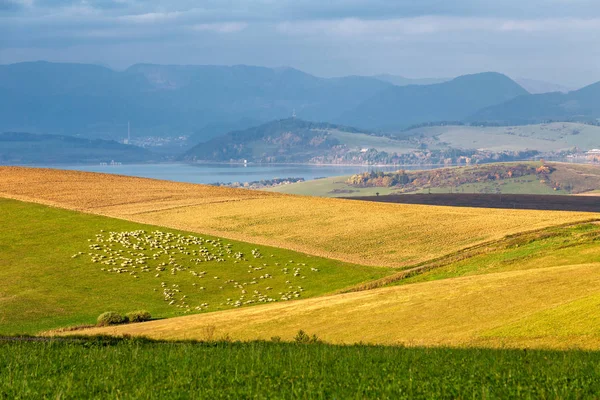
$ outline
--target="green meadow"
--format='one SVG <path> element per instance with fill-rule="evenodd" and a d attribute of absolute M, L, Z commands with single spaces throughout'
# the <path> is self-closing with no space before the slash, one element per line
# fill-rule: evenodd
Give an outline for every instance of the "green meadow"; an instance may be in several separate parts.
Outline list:
<path fill-rule="evenodd" d="M 600 390 L 600 353 L 579 351 L 552 351 L 392 347 L 359 345 L 347 346 L 261 342 L 231 343 L 153 342 L 142 339 L 128 340 L 95 338 L 75 341 L 22 342 L 18 341 L 0 342 L 0 397 L 8 399 L 29 398 L 49 398 L 76 399 L 82 398 L 173 399 L 187 398 L 326 399 L 459 399 L 476 398 L 575 399 L 596 398 Z"/>
<path fill-rule="evenodd" d="M 147 309 L 155 319 L 248 306 L 277 301 L 289 301 L 331 293 L 355 284 L 383 277 L 394 271 L 387 268 L 365 267 L 307 255 L 291 251 L 173 230 L 12 200 L 0 199 L 0 282 L 0 334 L 34 334 L 42 331 L 78 325 L 94 324 L 98 315 L 106 311 L 126 312 Z"/>
<path fill-rule="evenodd" d="M 465 276 L 487 274 L 518 270 L 525 270 L 550 267 L 588 264 L 600 262 L 600 225 L 596 223 L 588 223 L 569 226 L 553 227 L 534 232 L 515 235 L 495 243 L 490 243 L 477 248 L 450 255 L 432 263 L 423 263 L 424 270 L 406 278 L 395 282 L 395 284 L 407 284 Z"/>

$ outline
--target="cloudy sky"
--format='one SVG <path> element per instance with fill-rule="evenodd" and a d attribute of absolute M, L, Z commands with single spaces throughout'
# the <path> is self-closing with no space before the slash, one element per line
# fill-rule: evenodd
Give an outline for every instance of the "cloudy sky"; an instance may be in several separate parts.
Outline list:
<path fill-rule="evenodd" d="M 39 60 L 98 63 L 121 69 L 135 63 L 190 64 L 246 64 L 270 66 L 291 66 L 321 76 L 389 73 L 413 77 L 445 77 L 490 70 L 502 72 L 511 76 L 545 80 L 573 87 L 600 81 L 600 0 L 195 0 L 0 0 L 0 63 Z"/>

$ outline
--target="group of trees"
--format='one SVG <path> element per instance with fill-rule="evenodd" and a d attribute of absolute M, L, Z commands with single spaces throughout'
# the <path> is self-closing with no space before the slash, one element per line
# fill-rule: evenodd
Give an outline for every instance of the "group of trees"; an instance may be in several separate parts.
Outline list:
<path fill-rule="evenodd" d="M 487 164 L 464 168 L 448 168 L 425 171 L 410 171 L 400 170 L 388 173 L 380 171 L 374 171 L 353 175 L 347 181 L 348 185 L 359 187 L 400 187 L 408 191 L 436 187 L 454 187 L 466 184 L 492 182 L 508 179 L 534 175 L 539 179 L 550 182 L 550 174 L 555 170 L 551 167 L 543 164 L 538 167 L 530 163 L 508 165 L 500 164 Z"/>
<path fill-rule="evenodd" d="M 407 173 L 403 170 L 399 170 L 391 173 L 385 173 L 381 171 L 375 171 L 358 174 L 352 176 L 347 180 L 350 185 L 361 187 L 388 187 L 401 185 L 405 185 L 411 182 L 411 179 Z"/>

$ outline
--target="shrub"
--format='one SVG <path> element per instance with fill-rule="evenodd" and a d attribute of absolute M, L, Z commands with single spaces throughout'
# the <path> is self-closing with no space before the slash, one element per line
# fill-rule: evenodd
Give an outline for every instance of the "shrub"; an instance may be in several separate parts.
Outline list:
<path fill-rule="evenodd" d="M 122 324 L 128 322 L 128 318 L 123 316 L 116 312 L 111 311 L 101 314 L 97 319 L 97 326 L 104 326 Z"/>
<path fill-rule="evenodd" d="M 313 334 L 312 337 L 302 330 L 301 331 L 300 329 L 294 338 L 295 343 L 300 344 L 308 344 L 321 343 L 321 340 L 316 336 L 318 335 Z"/>
<path fill-rule="evenodd" d="M 277 343 L 281 342 L 281 337 L 279 336 L 272 336 L 271 339 L 272 342 Z"/>
<path fill-rule="evenodd" d="M 148 311 L 144 310 L 137 310 L 139 311 L 134 311 L 126 314 L 129 321 L 130 322 L 134 323 L 139 322 L 143 322 L 151 320 L 152 316 L 151 315 Z"/>

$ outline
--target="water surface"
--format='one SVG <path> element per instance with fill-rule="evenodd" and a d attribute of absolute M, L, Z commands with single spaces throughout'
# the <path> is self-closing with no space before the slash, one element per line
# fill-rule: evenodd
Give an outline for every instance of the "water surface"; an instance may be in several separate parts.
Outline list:
<path fill-rule="evenodd" d="M 259 165 L 251 164 L 246 166 L 239 164 L 197 164 L 170 163 L 166 164 L 133 164 L 111 165 L 99 165 L 45 166 L 45 167 L 124 175 L 182 182 L 210 184 L 220 182 L 224 183 L 235 182 L 241 183 L 279 178 L 302 178 L 309 180 L 321 177 L 348 175 L 374 170 L 393 171 L 400 169 L 428 169 L 434 167 L 412 166 L 405 167 L 395 166 L 357 166 L 283 165 L 279 164 Z"/>

